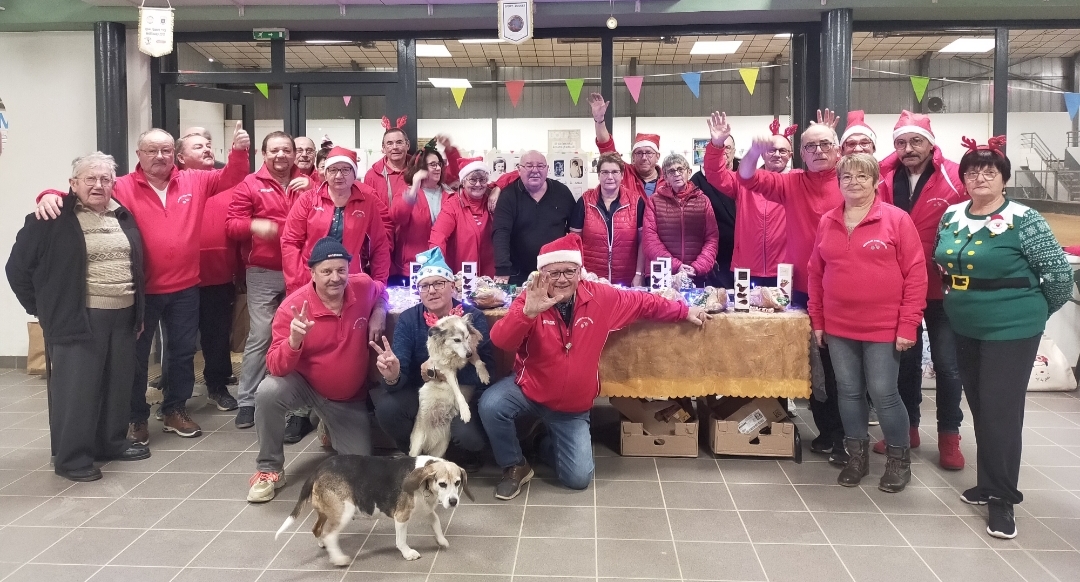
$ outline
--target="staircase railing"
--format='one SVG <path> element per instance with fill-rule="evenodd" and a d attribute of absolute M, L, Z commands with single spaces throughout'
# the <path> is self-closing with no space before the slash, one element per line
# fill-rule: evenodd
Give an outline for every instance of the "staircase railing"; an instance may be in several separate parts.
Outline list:
<path fill-rule="evenodd" d="M 1046 167 L 1052 168 L 1058 165 L 1061 160 L 1057 158 L 1037 133 L 1021 133 L 1021 144 L 1023 148 L 1035 150 Z"/>

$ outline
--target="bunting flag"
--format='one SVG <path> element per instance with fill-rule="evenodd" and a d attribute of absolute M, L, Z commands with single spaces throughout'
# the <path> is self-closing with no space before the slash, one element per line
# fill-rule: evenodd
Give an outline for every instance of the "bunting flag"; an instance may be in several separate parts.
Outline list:
<path fill-rule="evenodd" d="M 697 99 L 700 97 L 700 85 L 701 73 L 697 72 L 690 72 L 688 73 L 682 73 L 681 77 Z"/>
<path fill-rule="evenodd" d="M 451 89 L 458 109 L 460 109 L 462 105 L 464 95 L 465 95 L 467 88 L 463 87 L 455 87 Z"/>
<path fill-rule="evenodd" d="M 1064 96 L 1066 108 L 1071 119 L 1076 119 L 1079 111 L 1080 111 L 1080 93 L 1065 92 Z"/>
<path fill-rule="evenodd" d="M 583 85 L 585 79 L 579 78 L 575 79 L 566 79 L 566 85 L 569 91 L 574 104 L 577 105 Z"/>
<path fill-rule="evenodd" d="M 518 106 L 519 101 L 522 94 L 525 81 L 521 80 L 516 80 L 512 81 L 506 81 L 505 84 L 508 95 L 514 108 Z"/>
<path fill-rule="evenodd" d="M 753 95 L 759 72 L 759 68 L 740 68 L 739 71 L 741 77 L 750 94 Z"/>
<path fill-rule="evenodd" d="M 911 76 L 910 78 L 913 89 L 917 98 L 918 102 L 922 103 L 930 79 L 928 77 L 918 76 Z"/>
<path fill-rule="evenodd" d="M 268 99 L 268 83 L 255 83 L 255 86 L 258 90 L 264 97 Z"/>
<path fill-rule="evenodd" d="M 350 96 L 343 96 L 343 100 L 346 107 L 348 107 L 351 101 L 352 97 Z"/>
<path fill-rule="evenodd" d="M 643 80 L 643 76 L 625 76 L 623 79 L 626 86 L 635 102 L 636 104 L 639 99 Z"/>

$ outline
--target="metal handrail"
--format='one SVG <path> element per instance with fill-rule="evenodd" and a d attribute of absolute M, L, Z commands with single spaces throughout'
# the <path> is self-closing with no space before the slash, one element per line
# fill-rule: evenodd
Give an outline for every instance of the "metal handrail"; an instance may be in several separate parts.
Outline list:
<path fill-rule="evenodd" d="M 1027 149 L 1034 149 L 1044 163 L 1049 164 L 1060 161 L 1040 137 L 1037 133 L 1021 133 L 1021 146 Z"/>
<path fill-rule="evenodd" d="M 1074 131 L 1070 131 L 1066 133 L 1066 141 L 1067 147 L 1080 147 L 1080 132 Z"/>
<path fill-rule="evenodd" d="M 1018 198 L 1035 199 L 1080 203 L 1080 170 L 1059 170 L 1044 169 L 1040 170 L 1024 169 L 1016 172 L 1010 188 L 1010 194 Z"/>

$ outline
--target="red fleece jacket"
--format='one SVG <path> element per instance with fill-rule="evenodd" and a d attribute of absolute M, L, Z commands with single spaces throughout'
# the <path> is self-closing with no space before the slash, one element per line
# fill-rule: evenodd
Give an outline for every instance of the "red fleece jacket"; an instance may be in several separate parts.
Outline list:
<path fill-rule="evenodd" d="M 284 229 L 286 219 L 293 204 L 299 196 L 299 191 L 287 190 L 271 176 L 265 164 L 255 173 L 249 175 L 233 189 L 233 199 L 230 205 L 226 225 L 229 237 L 240 242 L 242 255 L 248 265 L 278 271 L 282 271 L 281 245 L 280 236 Z M 278 225 L 278 234 L 268 239 L 256 237 L 250 231 L 251 224 L 254 218 L 270 219 Z M 289 177 L 289 181 L 304 175 L 302 171 L 294 166 Z"/>
<path fill-rule="evenodd" d="M 390 213 L 391 220 L 396 229 L 396 233 L 391 274 L 402 276 L 408 275 L 408 264 L 415 260 L 416 255 L 429 249 L 428 243 L 433 224 L 430 205 L 424 192 L 418 188 L 416 198 L 412 204 L 407 203 L 405 195 L 395 197 Z M 442 204 L 447 204 L 452 194 L 443 190 L 442 195 Z"/>
<path fill-rule="evenodd" d="M 200 247 L 200 287 L 229 284 L 237 280 L 243 280 L 243 274 L 239 246 L 237 242 L 228 238 L 226 234 L 226 217 L 233 193 L 233 189 L 208 199 L 205 205 L 201 224 Z"/>
<path fill-rule="evenodd" d="M 478 204 L 471 204 L 464 193 L 456 192 L 445 199 L 435 223 L 432 227 L 427 248 L 439 247 L 443 253 L 448 265 L 455 273 L 461 271 L 461 262 L 477 262 L 478 275 L 495 277 L 494 249 L 492 239 L 494 220 L 487 207 L 487 196 Z"/>
<path fill-rule="evenodd" d="M 529 399 L 555 411 L 575 413 L 589 410 L 600 389 L 598 370 L 600 356 L 609 334 L 641 318 L 668 321 L 684 320 L 689 310 L 683 302 L 670 301 L 646 292 L 618 289 L 605 284 L 581 281 L 578 286 L 571 325 L 567 327 L 555 306 L 530 320 L 523 312 L 527 291 L 520 294 L 512 304 L 507 315 L 493 326 L 490 333 L 492 342 L 503 351 L 517 351 L 514 365 L 515 381 Z"/>

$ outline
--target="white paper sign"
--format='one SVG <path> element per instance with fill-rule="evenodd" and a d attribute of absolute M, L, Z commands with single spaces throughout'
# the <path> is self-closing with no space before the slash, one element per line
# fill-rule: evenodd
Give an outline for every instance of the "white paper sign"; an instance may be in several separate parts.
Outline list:
<path fill-rule="evenodd" d="M 588 188 L 590 160 L 589 152 L 551 150 L 548 154 L 548 160 L 549 168 L 548 177 L 566 185 L 577 200 Z"/>
<path fill-rule="evenodd" d="M 418 293 L 418 276 L 420 271 L 422 267 L 421 263 L 414 262 L 410 262 L 410 280 L 409 282 L 410 288 L 413 293 Z"/>
<path fill-rule="evenodd" d="M 174 45 L 173 41 L 174 19 L 173 8 L 159 8 L 139 7 L 139 50 L 145 54 L 154 57 L 160 57 L 172 53 Z"/>
<path fill-rule="evenodd" d="M 507 172 L 516 170 L 521 155 L 521 151 L 511 151 L 507 152 L 493 148 L 485 153 L 485 164 L 489 170 L 489 180 L 493 182 Z"/>
<path fill-rule="evenodd" d="M 582 150 L 581 143 L 581 129 L 575 129 L 573 130 L 548 130 L 548 153 L 551 154 L 555 152 Z"/>
<path fill-rule="evenodd" d="M 657 290 L 671 287 L 670 258 L 663 257 L 651 262 L 650 267 L 650 280 L 649 285 L 650 289 Z"/>
<path fill-rule="evenodd" d="M 463 284 L 463 292 L 467 295 L 473 293 L 475 286 L 478 267 L 477 262 L 461 262 L 461 272 Z"/>
<path fill-rule="evenodd" d="M 734 310 L 737 312 L 748 312 L 750 309 L 749 292 L 750 288 L 750 273 L 749 269 L 734 269 Z"/>
<path fill-rule="evenodd" d="M 777 286 L 784 294 L 786 298 L 790 301 L 792 294 L 793 264 L 779 263 L 777 265 Z"/>
<path fill-rule="evenodd" d="M 533 0 L 499 0 L 499 18 L 500 24 L 499 35 L 502 40 L 517 44 L 521 44 L 531 39 L 533 32 Z"/>

